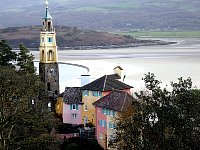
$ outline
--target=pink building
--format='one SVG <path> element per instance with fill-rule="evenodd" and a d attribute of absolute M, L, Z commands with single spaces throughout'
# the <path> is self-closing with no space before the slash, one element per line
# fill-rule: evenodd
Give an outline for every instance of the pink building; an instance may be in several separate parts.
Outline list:
<path fill-rule="evenodd" d="M 123 91 L 115 90 L 109 94 L 103 97 L 97 101 L 92 104 L 95 106 L 96 116 L 96 136 L 97 140 L 101 146 L 105 149 L 109 149 L 108 145 L 110 140 L 114 140 L 113 139 L 115 136 L 116 119 L 115 119 L 118 114 L 126 110 L 132 103 L 135 99 L 126 91 Z"/>
<path fill-rule="evenodd" d="M 78 125 L 82 123 L 82 116 L 81 112 L 82 104 L 82 93 L 79 87 L 66 87 L 64 92 L 63 95 L 63 123 L 75 124 Z"/>

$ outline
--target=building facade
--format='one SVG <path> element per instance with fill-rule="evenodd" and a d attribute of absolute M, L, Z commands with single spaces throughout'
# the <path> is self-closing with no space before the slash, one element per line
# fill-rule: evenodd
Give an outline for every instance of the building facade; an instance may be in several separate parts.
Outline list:
<path fill-rule="evenodd" d="M 63 95 L 63 123 L 67 123 L 71 124 L 78 125 L 82 124 L 82 109 L 81 109 L 83 104 L 82 103 L 82 99 L 80 87 L 66 87 L 64 92 Z"/>
<path fill-rule="evenodd" d="M 127 91 L 129 94 L 132 87 L 118 80 L 119 78 L 118 74 L 113 74 L 111 75 L 106 75 L 99 78 L 90 83 L 86 84 L 85 86 L 81 87 L 82 93 L 82 101 L 83 105 L 82 110 L 82 122 L 85 126 L 87 122 L 88 123 L 92 123 L 95 127 L 96 125 L 96 115 L 95 108 L 92 104 L 101 98 L 107 95 L 114 90 L 118 90 Z"/>
<path fill-rule="evenodd" d="M 127 92 L 126 91 L 114 90 L 109 94 L 103 97 L 97 101 L 92 104 L 95 106 L 96 118 L 96 137 L 99 144 L 105 149 L 109 149 L 109 142 L 113 140 L 115 136 L 116 118 L 119 114 L 125 111 L 130 107 L 132 103 L 135 99 Z"/>

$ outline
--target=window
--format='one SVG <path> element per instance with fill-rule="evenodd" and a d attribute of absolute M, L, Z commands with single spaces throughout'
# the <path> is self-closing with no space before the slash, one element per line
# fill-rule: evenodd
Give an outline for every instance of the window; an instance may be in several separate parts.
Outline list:
<path fill-rule="evenodd" d="M 42 42 L 44 42 L 44 37 L 42 37 Z"/>
<path fill-rule="evenodd" d="M 84 105 L 84 111 L 87 111 L 88 110 L 87 105 Z"/>
<path fill-rule="evenodd" d="M 44 61 L 44 50 L 42 50 L 42 53 L 41 60 Z"/>
<path fill-rule="evenodd" d="M 96 97 L 98 96 L 97 92 L 98 93 L 97 91 L 93 91 L 92 94 L 95 98 Z"/>
<path fill-rule="evenodd" d="M 110 122 L 109 123 L 109 128 L 111 129 L 115 129 L 116 127 L 116 125 L 114 123 Z"/>
<path fill-rule="evenodd" d="M 49 102 L 48 105 L 48 110 L 51 111 L 51 102 Z"/>
<path fill-rule="evenodd" d="M 106 115 L 110 115 L 110 110 L 108 109 L 106 109 Z"/>
<path fill-rule="evenodd" d="M 103 139 L 103 133 L 100 133 L 99 137 L 102 141 Z"/>
<path fill-rule="evenodd" d="M 51 91 L 50 84 L 51 83 L 47 83 L 47 90 L 50 91 Z"/>
<path fill-rule="evenodd" d="M 33 98 L 31 102 L 32 104 L 33 106 L 35 104 L 35 100 Z"/>
<path fill-rule="evenodd" d="M 71 119 L 73 119 L 77 118 L 77 114 L 73 113 L 71 117 L 73 118 Z"/>
<path fill-rule="evenodd" d="M 48 56 L 48 60 L 51 61 L 55 58 L 53 58 L 53 54 L 52 50 L 49 50 Z"/>
<path fill-rule="evenodd" d="M 113 142 L 114 140 L 114 135 L 111 134 L 110 137 L 110 141 Z"/>
<path fill-rule="evenodd" d="M 52 38 L 48 38 L 48 42 L 50 43 L 53 42 L 53 38 L 51 37 Z"/>
<path fill-rule="evenodd" d="M 99 125 L 103 127 L 106 127 L 106 121 L 104 120 L 99 120 Z"/>
<path fill-rule="evenodd" d="M 115 111 L 111 110 L 110 111 L 110 116 L 115 117 Z"/>
<path fill-rule="evenodd" d="M 98 138 L 103 139 L 103 135 L 104 134 L 100 133 L 100 137 Z"/>
<path fill-rule="evenodd" d="M 78 104 L 70 104 L 70 110 L 78 110 Z"/>
<path fill-rule="evenodd" d="M 106 114 L 106 109 L 104 108 L 102 108 L 102 113 L 105 114 Z"/>
<path fill-rule="evenodd" d="M 54 91 L 55 95 L 58 95 L 58 91 L 56 90 Z M 56 80 L 55 81 L 56 83 Z"/>
<path fill-rule="evenodd" d="M 50 31 L 51 23 L 52 22 L 48 22 L 48 31 Z"/>
<path fill-rule="evenodd" d="M 89 91 L 87 90 L 85 90 L 82 92 L 83 96 L 89 96 Z"/>
<path fill-rule="evenodd" d="M 72 110 L 76 110 L 76 105 L 74 103 L 72 106 Z"/>
<path fill-rule="evenodd" d="M 98 97 L 102 97 L 102 92 L 98 91 L 97 94 Z"/>

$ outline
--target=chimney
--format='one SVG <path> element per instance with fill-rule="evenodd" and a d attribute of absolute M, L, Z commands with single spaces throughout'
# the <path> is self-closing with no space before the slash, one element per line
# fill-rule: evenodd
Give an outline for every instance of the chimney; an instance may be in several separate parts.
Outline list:
<path fill-rule="evenodd" d="M 83 86 L 89 83 L 90 83 L 90 75 L 81 75 L 81 86 Z"/>
<path fill-rule="evenodd" d="M 121 80 L 122 71 L 123 69 L 119 66 L 118 66 L 114 68 L 114 73 L 119 75 L 119 76 Z"/>

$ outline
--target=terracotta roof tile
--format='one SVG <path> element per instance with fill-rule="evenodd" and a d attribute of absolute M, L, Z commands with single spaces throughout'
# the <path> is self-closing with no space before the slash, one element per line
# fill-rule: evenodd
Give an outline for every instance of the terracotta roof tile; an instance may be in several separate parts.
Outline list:
<path fill-rule="evenodd" d="M 120 112 L 125 111 L 129 105 L 130 106 L 135 100 L 135 98 L 126 92 L 117 90 L 113 91 L 109 94 L 103 97 L 97 101 L 92 104 L 97 107 L 101 107 L 109 109 Z"/>
<path fill-rule="evenodd" d="M 83 90 L 100 91 L 105 91 L 120 90 L 133 88 L 133 87 L 126 84 L 118 80 L 115 79 L 118 79 L 117 75 L 115 74 L 112 75 L 105 75 L 99 78 L 88 84 L 84 85 L 81 89 Z"/>
<path fill-rule="evenodd" d="M 63 101 L 68 104 L 78 104 L 82 102 L 82 93 L 80 87 L 66 87 L 64 92 L 63 93 Z"/>

